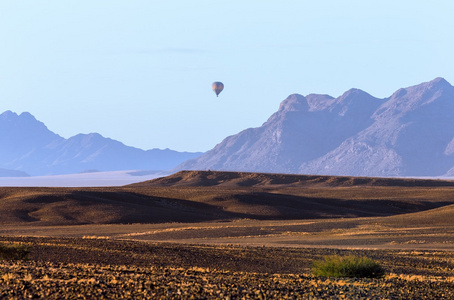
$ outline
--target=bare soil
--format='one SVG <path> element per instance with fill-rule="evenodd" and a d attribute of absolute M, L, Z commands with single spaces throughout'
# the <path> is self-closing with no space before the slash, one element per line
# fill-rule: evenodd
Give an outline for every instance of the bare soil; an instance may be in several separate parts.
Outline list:
<path fill-rule="evenodd" d="M 266 299 L 379 299 L 448 299 L 454 297 L 454 253 L 443 251 L 351 250 L 304 248 L 248 247 L 168 244 L 139 242 L 65 238 L 34 238 L 2 237 L 0 241 L 4 243 L 19 243 L 29 245 L 31 250 L 30 260 L 23 262 L 0 262 L 0 298 L 11 299 L 37 298 L 56 299 L 122 299 L 126 298 L 143 299 Z M 387 270 L 387 275 L 380 279 L 318 278 L 311 275 L 310 268 L 312 261 L 331 254 L 344 255 L 354 254 L 369 257 L 379 262 Z"/>
<path fill-rule="evenodd" d="M 29 261 L 0 261 L 0 298 L 11 299 L 38 298 L 49 299 L 169 299 L 271 299 L 454 299 L 454 181 L 342 177 L 197 171 L 178 173 L 168 177 L 125 187 L 85 188 L 0 188 L 0 243 L 29 245 L 31 251 Z M 387 270 L 387 276 L 379 279 L 314 278 L 310 271 L 311 262 L 328 254 L 346 254 L 364 255 L 378 261 Z"/>

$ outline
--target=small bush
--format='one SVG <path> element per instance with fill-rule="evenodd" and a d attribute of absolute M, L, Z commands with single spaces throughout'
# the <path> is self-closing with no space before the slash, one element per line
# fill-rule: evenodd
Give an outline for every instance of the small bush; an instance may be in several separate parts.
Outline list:
<path fill-rule="evenodd" d="M 360 278 L 364 277 L 373 278 L 382 277 L 385 273 L 383 268 L 373 260 L 366 257 L 350 256 L 345 256 L 345 257 L 333 255 L 334 256 L 327 256 L 322 260 L 313 262 L 312 271 L 315 276 L 332 277 L 353 277 Z"/>
<path fill-rule="evenodd" d="M 5 245 L 0 243 L 0 260 L 23 260 L 27 259 L 29 252 L 29 250 L 27 246 L 21 245 Z"/>

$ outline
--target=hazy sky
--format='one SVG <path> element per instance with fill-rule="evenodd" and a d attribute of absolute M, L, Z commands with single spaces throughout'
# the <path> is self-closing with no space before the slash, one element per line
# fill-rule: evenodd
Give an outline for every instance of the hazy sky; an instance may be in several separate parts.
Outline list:
<path fill-rule="evenodd" d="M 193 0 L 189 1 L 155 0 L 65 0 L 0 0 L 0 111 L 30 112 L 51 130 L 67 138 L 78 133 L 98 132 L 103 135 L 143 149 L 166 148 L 182 151 L 207 151 L 228 136 L 247 128 L 260 126 L 279 107 L 279 103 L 293 92 L 301 94 L 320 93 L 337 97 L 351 88 L 359 88 L 379 98 L 389 97 L 396 89 L 443 77 L 454 85 L 454 1 L 402 0 L 385 1 L 263 0 Z M 226 87 L 217 99 L 211 90 L 212 81 L 222 81 Z"/>

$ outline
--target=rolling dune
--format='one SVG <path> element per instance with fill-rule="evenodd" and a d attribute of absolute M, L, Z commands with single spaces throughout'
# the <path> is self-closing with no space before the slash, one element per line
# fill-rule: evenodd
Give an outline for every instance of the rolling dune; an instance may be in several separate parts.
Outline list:
<path fill-rule="evenodd" d="M 0 224 L 56 225 L 105 224 L 186 222 L 221 221 L 244 219 L 269 220 L 294 220 L 340 218 L 376 217 L 399 215 L 402 221 L 405 214 L 426 212 L 405 217 L 410 222 L 416 218 L 430 222 L 452 222 L 450 216 L 454 202 L 454 182 L 438 180 L 339 177 L 204 171 L 183 171 L 167 177 L 121 187 L 89 188 L 44 188 L 22 187 L 0 188 Z"/>
<path fill-rule="evenodd" d="M 128 185 L 132 187 L 179 186 L 194 186 L 255 187 L 257 186 L 264 187 L 284 186 L 289 187 L 312 187 L 316 186 L 327 187 L 375 186 L 415 187 L 442 187 L 446 186 L 454 187 L 454 181 L 448 180 L 416 179 L 368 177 L 334 176 L 312 175 L 301 175 L 262 173 L 234 172 L 204 171 L 182 171 L 168 176 Z"/>

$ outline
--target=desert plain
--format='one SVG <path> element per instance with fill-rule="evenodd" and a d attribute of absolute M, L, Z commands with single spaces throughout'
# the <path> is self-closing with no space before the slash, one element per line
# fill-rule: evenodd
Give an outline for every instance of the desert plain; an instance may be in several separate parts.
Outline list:
<path fill-rule="evenodd" d="M 0 187 L 0 244 L 26 245 L 30 251 L 28 261 L 0 261 L 0 298 L 11 299 L 39 298 L 52 299 L 338 299 L 454 299 L 454 181 L 444 180 L 295 175 L 201 171 L 183 171 L 166 177 L 121 187 L 77 188 Z M 311 263 L 325 255 L 364 255 L 380 263 L 386 271 L 384 278 L 330 278 L 316 277 L 311 274 Z"/>

